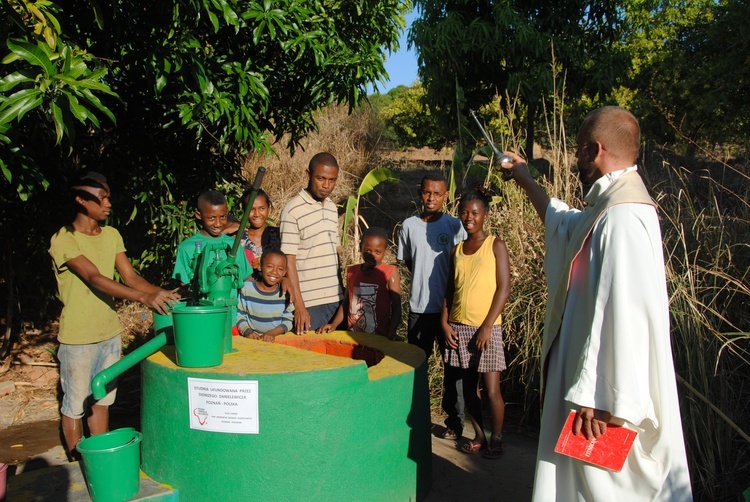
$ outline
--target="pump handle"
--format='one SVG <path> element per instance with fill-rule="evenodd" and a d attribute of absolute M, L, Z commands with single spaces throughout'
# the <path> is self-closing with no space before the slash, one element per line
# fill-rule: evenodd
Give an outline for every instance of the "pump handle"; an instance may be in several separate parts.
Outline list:
<path fill-rule="evenodd" d="M 266 169 L 264 166 L 260 166 L 259 168 L 252 186 L 252 190 L 256 192 L 257 193 L 260 189 L 263 178 L 265 174 Z"/>

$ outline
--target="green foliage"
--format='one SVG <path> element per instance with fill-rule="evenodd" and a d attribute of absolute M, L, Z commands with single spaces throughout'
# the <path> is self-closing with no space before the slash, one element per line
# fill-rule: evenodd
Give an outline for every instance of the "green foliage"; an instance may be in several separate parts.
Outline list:
<path fill-rule="evenodd" d="M 167 34 L 152 31 L 151 35 L 159 35 L 157 49 L 150 52 L 145 60 L 137 62 L 143 69 L 158 95 L 173 99 L 168 114 L 172 122 L 195 132 L 196 138 L 216 141 L 226 154 L 230 145 L 257 151 L 270 148 L 266 130 L 280 138 L 283 133 L 290 133 L 293 146 L 313 125 L 311 112 L 333 101 L 357 104 L 366 83 L 376 81 L 384 71 L 382 61 L 385 49 L 396 48 L 393 36 L 400 29 L 399 2 L 391 1 L 366 6 L 359 2 L 345 2 L 335 16 L 329 13 L 330 2 L 303 2 L 288 0 L 277 2 L 187 2 L 174 9 L 179 13 L 165 17 L 159 28 Z M 135 35 L 142 30 L 138 19 L 127 27 Z M 169 28 L 175 25 L 179 28 L 173 33 Z M 148 8 L 144 17 L 153 15 Z"/>
<path fill-rule="evenodd" d="M 22 200 L 26 200 L 35 190 L 48 188 L 49 183 L 42 167 L 38 162 L 39 141 L 54 141 L 55 147 L 67 138 L 70 153 L 76 136 L 76 128 L 100 127 L 100 117 L 106 117 L 111 123 L 115 122 L 114 113 L 100 100 L 103 95 L 117 96 L 104 81 L 107 71 L 98 61 L 76 45 L 64 42 L 60 37 L 60 25 L 55 14 L 60 10 L 49 1 L 22 1 L 3 4 L 7 28 L 13 28 L 18 36 L 5 39 L 7 50 L 4 54 L 0 76 L 0 165 L 4 179 Z M 29 141 L 29 133 L 38 133 L 37 141 Z"/>
<path fill-rule="evenodd" d="M 4 175 L 1 188 L 3 232 L 40 249 L 39 260 L 27 265 L 39 276 L 50 277 L 48 257 L 44 256 L 51 233 L 71 219 L 61 208 L 67 207 L 66 186 L 83 170 L 97 170 L 109 177 L 116 207 L 111 222 L 122 231 L 130 256 L 137 259 L 149 279 L 160 284 L 171 269 L 175 243 L 191 232 L 194 201 L 199 192 L 239 178 L 246 152 L 270 152 L 275 141 L 284 140 L 282 147 L 294 149 L 305 135 L 316 128 L 314 112 L 336 101 L 354 108 L 363 101 L 366 85 L 383 79 L 385 53 L 395 51 L 408 1 L 330 0 L 167 0 L 153 3 L 133 0 L 66 2 L 59 7 L 46 0 L 11 0 L 0 3 L 0 23 L 10 42 L 0 45 L 0 103 L 0 163 Z M 20 246 L 16 240 L 2 261 L 18 263 Z M 44 294 L 53 294 L 54 286 L 45 288 Z"/>
<path fill-rule="evenodd" d="M 440 123 L 427 105 L 425 91 L 422 85 L 418 83 L 409 87 L 399 86 L 391 90 L 387 95 L 390 99 L 385 103 L 381 104 L 378 115 L 388 130 L 392 131 L 396 143 L 400 148 L 429 146 L 436 149 L 441 148 L 445 143 L 444 126 Z"/>
<path fill-rule="evenodd" d="M 348 240 L 348 229 L 353 219 L 355 221 L 354 230 L 354 245 L 355 249 L 359 248 L 359 220 L 361 217 L 359 214 L 359 204 L 361 197 L 369 193 L 379 185 L 384 182 L 398 182 L 399 179 L 390 169 L 381 167 L 372 170 L 364 177 L 356 192 L 356 196 L 350 195 L 347 200 L 344 215 L 344 220 L 342 232 L 342 247 L 346 247 Z"/>
<path fill-rule="evenodd" d="M 527 121 L 527 155 L 531 155 L 534 136 L 534 124 L 542 102 L 549 99 L 556 85 L 554 72 L 562 67 L 566 80 L 566 87 L 573 101 L 583 95 L 606 97 L 628 68 L 628 55 L 616 42 L 621 38 L 622 10 L 615 3 L 578 0 L 566 2 L 530 1 L 433 1 L 419 0 L 414 3 L 422 14 L 412 25 L 409 41 L 417 47 L 420 79 L 425 86 L 429 103 L 436 109 L 442 109 L 441 120 L 449 122 L 459 109 L 471 108 L 477 109 L 498 94 L 518 94 L 523 102 Z"/>
<path fill-rule="evenodd" d="M 8 42 L 10 51 L 3 62 L 25 61 L 18 71 L 10 72 L 2 80 L 3 120 L 0 125 L 22 118 L 32 108 L 42 105 L 41 97 L 48 95 L 47 121 L 35 126 L 41 132 L 53 125 L 58 144 L 65 135 L 74 141 L 73 119 L 99 127 L 98 114 L 114 120 L 115 114 L 126 125 L 148 130 L 125 148 L 162 150 L 155 155 L 166 165 L 171 164 L 167 147 L 196 147 L 210 157 L 219 153 L 230 156 L 248 151 L 270 151 L 272 138 L 280 139 L 287 132 L 291 148 L 315 125 L 311 113 L 334 101 L 356 106 L 360 102 L 365 85 L 383 77 L 385 52 L 397 48 L 397 34 L 403 26 L 402 12 L 408 5 L 402 0 L 379 2 L 301 2 L 294 0 L 264 2 L 196 0 L 184 2 L 173 1 L 150 4 L 124 0 L 100 7 L 97 3 L 66 5 L 64 12 L 47 1 L 18 0 L 5 7 L 7 24 L 20 37 Z M 123 98 L 114 111 L 101 102 L 101 93 L 113 95 L 115 91 Z M 129 130 L 97 140 L 116 141 L 118 147 L 131 138 Z M 8 165 L 5 176 L 22 174 L 28 164 Z M 47 41 L 56 43 L 60 53 L 44 52 Z M 15 148 L 19 140 L 3 135 L 3 141 Z M 40 68 L 43 79 L 27 70 L 28 66 Z M 7 92 L 19 85 L 27 87 L 13 96 Z M 66 33 L 59 33 L 61 19 Z M 107 77 L 103 60 L 110 69 Z M 144 145 L 145 136 L 153 138 Z"/>
<path fill-rule="evenodd" d="M 750 4 L 740 0 L 688 0 L 681 2 L 655 2 L 633 1 L 627 9 L 629 22 L 632 26 L 627 42 L 634 59 L 634 73 L 628 87 L 632 90 L 631 103 L 637 114 L 643 118 L 644 130 L 652 139 L 659 141 L 680 141 L 693 151 L 696 145 L 709 145 L 717 143 L 744 142 L 750 132 L 750 66 L 746 55 L 750 52 L 750 36 L 746 21 L 750 15 Z"/>
<path fill-rule="evenodd" d="M 86 137 L 99 128 L 113 125 L 115 119 L 112 109 L 103 100 L 117 97 L 105 80 L 108 71 L 102 62 L 75 43 L 61 37 L 60 8 L 46 0 L 10 0 L 0 3 L 0 26 L 7 37 L 0 44 L 0 166 L 2 173 L 0 183 L 0 225 L 3 229 L 2 272 L 1 276 L 3 307 L 10 332 L 18 326 L 19 316 L 13 316 L 14 306 L 24 318 L 47 314 L 52 305 L 55 286 L 47 251 L 51 235 L 63 224 L 72 221 L 72 213 L 65 211 L 70 202 L 58 188 L 66 183 L 64 165 L 68 163 L 77 138 Z M 46 197 L 41 195 L 50 187 L 59 187 L 46 193 Z M 1 345 L 9 346 L 7 338 Z"/>

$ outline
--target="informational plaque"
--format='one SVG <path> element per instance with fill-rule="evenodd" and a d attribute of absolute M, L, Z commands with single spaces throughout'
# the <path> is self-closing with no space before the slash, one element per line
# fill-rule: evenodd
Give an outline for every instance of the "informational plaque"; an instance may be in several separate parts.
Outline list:
<path fill-rule="evenodd" d="M 200 430 L 224 433 L 253 434 L 259 434 L 258 385 L 258 381 L 238 380 L 218 380 L 194 378 L 188 378 L 189 414 L 190 428 Z"/>

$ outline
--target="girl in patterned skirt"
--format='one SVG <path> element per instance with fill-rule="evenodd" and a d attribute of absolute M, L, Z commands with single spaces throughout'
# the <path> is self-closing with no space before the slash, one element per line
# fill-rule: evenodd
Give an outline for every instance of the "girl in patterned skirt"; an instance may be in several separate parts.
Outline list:
<path fill-rule="evenodd" d="M 485 233 L 483 226 L 489 211 L 490 196 L 479 187 L 461 195 L 459 206 L 459 216 L 468 235 L 467 239 L 452 249 L 451 272 L 443 311 L 442 322 L 446 344 L 444 359 L 445 364 L 461 369 L 463 374 L 463 385 L 466 408 L 475 431 L 475 438 L 460 446 L 462 451 L 469 454 L 476 454 L 485 448 L 484 457 L 495 459 L 502 457 L 502 429 L 504 414 L 504 403 L 500 389 L 500 372 L 506 368 L 504 357 L 501 324 L 501 313 L 510 292 L 510 278 L 508 252 L 505 243 L 501 240 Z M 479 391 L 480 374 L 483 388 L 489 401 L 492 423 L 490 440 L 486 438 L 483 426 L 481 395 Z"/>

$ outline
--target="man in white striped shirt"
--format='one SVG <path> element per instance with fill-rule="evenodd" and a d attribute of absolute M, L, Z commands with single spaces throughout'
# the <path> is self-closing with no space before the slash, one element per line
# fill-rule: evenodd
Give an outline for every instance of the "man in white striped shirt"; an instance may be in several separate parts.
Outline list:
<path fill-rule="evenodd" d="M 343 296 L 342 292 L 337 247 L 339 240 L 338 215 L 336 205 L 329 197 L 335 187 L 338 176 L 339 166 L 334 156 L 325 151 L 312 157 L 307 170 L 308 186 L 286 204 L 281 215 L 281 251 L 287 255 L 287 272 L 294 296 L 294 320 L 296 333 L 301 334 L 318 328 L 331 321 Z"/>

